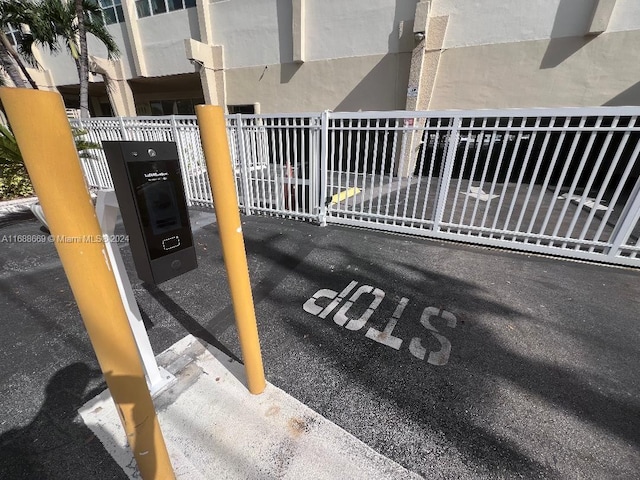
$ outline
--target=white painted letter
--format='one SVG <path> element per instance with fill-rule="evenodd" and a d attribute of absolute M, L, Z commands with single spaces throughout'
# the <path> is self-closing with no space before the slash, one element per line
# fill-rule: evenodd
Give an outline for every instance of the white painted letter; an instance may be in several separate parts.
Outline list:
<path fill-rule="evenodd" d="M 395 349 L 399 350 L 402 343 L 402 339 L 392 336 L 393 329 L 394 329 L 408 302 L 408 298 L 403 297 L 394 312 L 391 319 L 390 319 L 385 327 L 383 333 L 371 327 L 365 335 L 366 337 Z"/>
<path fill-rule="evenodd" d="M 456 317 L 451 313 L 447 311 L 438 309 L 434 307 L 426 307 L 423 312 L 420 321 L 423 326 L 428 329 L 430 334 L 436 338 L 441 343 L 441 349 L 436 352 L 430 352 L 427 362 L 434 365 L 445 365 L 448 361 L 450 355 L 451 347 L 450 341 L 443 336 L 439 334 L 437 329 L 430 323 L 431 316 L 438 316 L 447 321 L 447 326 L 454 329 L 456 325 Z M 411 341 L 409 347 L 410 352 L 416 357 L 422 360 L 425 358 L 426 350 L 422 345 L 420 337 L 414 337 Z"/>
<path fill-rule="evenodd" d="M 335 291 L 328 289 L 323 289 L 319 290 L 308 300 L 303 305 L 303 309 L 307 312 L 315 315 L 319 314 L 320 318 L 325 318 L 344 298 L 357 284 L 357 282 L 353 281 L 339 294 Z M 327 298 L 333 300 L 328 306 L 324 308 L 316 304 L 316 301 L 321 298 Z"/>
<path fill-rule="evenodd" d="M 305 311 L 314 315 L 318 315 L 324 308 L 316 304 L 316 301 L 320 298 L 326 298 L 333 299 L 337 296 L 338 292 L 328 289 L 321 289 L 316 292 L 313 296 L 304 303 L 303 308 Z"/>
<path fill-rule="evenodd" d="M 337 298 L 330 303 L 320 314 L 319 317 L 324 319 L 335 309 L 350 292 L 354 289 L 358 282 L 352 280 L 349 285 L 345 289 L 339 293 Z"/>
<path fill-rule="evenodd" d="M 346 315 L 348 311 L 363 293 L 371 293 L 375 296 L 369 307 L 358 319 L 350 320 L 346 325 L 347 329 L 355 331 L 360 329 L 364 326 L 374 310 L 378 307 L 385 295 L 385 294 L 382 290 L 366 285 L 359 287 L 359 288 L 334 316 L 334 322 L 340 326 L 344 326 L 348 319 Z"/>

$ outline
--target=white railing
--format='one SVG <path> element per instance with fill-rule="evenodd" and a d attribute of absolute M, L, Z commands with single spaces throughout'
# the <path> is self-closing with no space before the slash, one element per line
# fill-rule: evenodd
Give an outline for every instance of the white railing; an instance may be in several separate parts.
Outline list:
<path fill-rule="evenodd" d="M 628 265 L 640 266 L 640 135 L 639 108 L 635 107 L 433 112 L 373 112 L 284 115 L 228 115 L 227 127 L 240 207 L 245 214 L 269 214 L 316 221 L 321 224 L 336 223 Z M 195 116 L 174 116 L 79 120 L 71 121 L 87 130 L 91 140 L 164 140 L 177 142 L 189 203 L 212 205 Z M 89 184 L 110 189 L 111 181 L 101 151 L 94 160 L 83 160 Z"/>
<path fill-rule="evenodd" d="M 179 153 L 181 166 L 185 181 L 185 190 L 190 205 L 212 205 L 211 192 L 206 173 L 206 167 L 201 147 L 198 128 L 195 116 L 173 116 L 169 117 L 99 118 L 71 120 L 72 125 L 79 127 L 87 131 L 87 139 L 100 145 L 103 140 L 119 141 L 126 140 L 149 141 L 171 141 L 176 142 Z M 91 150 L 93 159 L 83 159 L 83 165 L 89 184 L 99 188 L 113 188 L 113 186 L 104 154 L 101 150 Z"/>

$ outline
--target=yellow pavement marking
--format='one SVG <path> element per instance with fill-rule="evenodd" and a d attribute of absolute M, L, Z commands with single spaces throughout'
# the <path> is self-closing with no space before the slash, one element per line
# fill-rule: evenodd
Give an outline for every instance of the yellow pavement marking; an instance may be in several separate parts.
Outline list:
<path fill-rule="evenodd" d="M 360 189 L 356 187 L 352 187 L 337 194 L 334 194 L 331 198 L 331 204 L 336 204 L 339 202 L 349 198 L 356 195 L 361 192 L 361 189 Z"/>

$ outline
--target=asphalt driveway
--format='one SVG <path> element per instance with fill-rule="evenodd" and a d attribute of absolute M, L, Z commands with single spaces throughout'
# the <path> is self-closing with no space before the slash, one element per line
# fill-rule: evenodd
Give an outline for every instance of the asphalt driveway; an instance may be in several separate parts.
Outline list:
<path fill-rule="evenodd" d="M 242 217 L 267 379 L 378 451 L 412 471 L 429 478 L 640 478 L 640 271 L 609 267 L 340 227 L 323 227 L 271 217 Z M 53 245 L 36 239 L 45 234 L 30 213 L 4 214 L 0 221 L 0 310 L 4 327 L 0 342 L 0 478 L 123 478 L 123 473 L 75 414 L 78 407 L 103 386 L 94 356 Z M 156 354 L 191 332 L 237 358 L 240 354 L 213 213 L 194 210 L 191 216 L 200 268 L 156 287 L 137 282 L 127 245 L 120 245 Z"/>

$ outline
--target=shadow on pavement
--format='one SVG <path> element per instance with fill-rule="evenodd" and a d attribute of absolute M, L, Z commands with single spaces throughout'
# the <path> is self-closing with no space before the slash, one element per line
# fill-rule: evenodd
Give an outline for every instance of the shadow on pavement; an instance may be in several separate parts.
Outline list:
<path fill-rule="evenodd" d="M 558 359 L 549 360 L 548 352 L 526 341 L 545 341 L 544 331 L 531 333 L 530 329 L 549 328 L 525 308 L 497 296 L 491 289 L 443 274 L 412 257 L 411 246 L 406 242 L 406 251 L 389 252 L 390 246 L 405 243 L 396 236 L 394 241 L 367 233 L 366 238 L 375 245 L 362 249 L 362 245 L 346 246 L 340 241 L 312 240 L 284 250 L 276 244 L 277 236 L 254 238 L 245 238 L 250 254 L 282 259 L 289 267 L 290 279 L 273 290 L 258 315 L 262 339 L 273 335 L 280 343 L 268 346 L 266 362 L 270 381 L 340 425 L 383 454 L 421 475 L 430 475 L 429 458 L 437 459 L 440 467 L 450 454 L 479 475 L 492 477 L 553 478 L 569 475 L 570 462 L 558 467 L 556 461 L 586 461 L 606 472 L 608 455 L 615 455 L 615 442 L 607 445 L 600 458 L 562 459 L 562 447 L 572 448 L 573 435 L 597 433 L 597 442 L 610 435 L 633 448 L 640 447 L 640 404 L 628 395 L 612 392 L 605 381 L 603 390 L 597 375 L 591 375 L 571 366 L 573 353 L 579 359 L 582 352 L 557 352 Z M 363 328 L 352 332 L 335 324 L 331 316 L 321 319 L 302 311 L 302 303 L 319 288 L 327 287 L 339 291 L 352 280 L 385 290 L 390 302 L 383 302 Z M 437 367 L 418 360 L 407 349 L 410 339 L 417 338 L 434 352 L 439 346 L 418 321 L 421 309 L 428 306 L 454 311 L 459 321 L 454 330 L 434 320 L 435 327 L 455 345 L 448 365 Z M 400 320 L 392 334 L 405 340 L 399 351 L 363 338 L 369 326 L 382 331 L 402 295 L 411 298 L 404 316 L 415 321 Z M 600 348 L 615 355 L 622 346 L 583 335 L 580 339 L 586 350 Z M 393 432 L 394 411 L 406 419 L 414 435 L 403 436 L 400 431 Z M 349 311 L 349 318 L 358 318 L 367 308 L 368 300 Z M 269 363 L 268 355 L 291 360 Z M 293 298 L 301 297 L 300 306 L 291 306 Z M 376 255 L 377 246 L 386 253 Z M 315 290 L 307 290 L 309 281 Z M 434 443 L 424 445 L 425 438 Z"/>
<path fill-rule="evenodd" d="M 189 333 L 218 349 L 236 361 L 241 363 L 241 360 L 215 337 L 208 329 L 204 327 L 195 319 L 181 307 L 158 286 L 146 283 L 142 283 L 143 288 Z M 139 307 L 144 320 L 150 317 L 144 312 L 142 304 Z M 227 308 L 220 315 L 227 313 L 225 317 L 228 315 Z M 231 321 L 233 321 L 233 313 L 231 308 Z M 145 320 L 146 325 L 148 320 Z"/>
<path fill-rule="evenodd" d="M 12 212 L 10 211 L 0 213 L 0 228 L 1 228 L 24 222 L 26 220 L 35 220 L 33 213 L 27 208 Z"/>
<path fill-rule="evenodd" d="M 86 392 L 89 382 L 102 376 L 99 370 L 92 369 L 83 363 L 74 363 L 54 373 L 46 388 L 46 398 L 38 413 L 26 426 L 9 430 L 0 436 L 0 478 L 9 479 L 59 479 L 80 478 L 125 479 L 126 477 L 120 468 L 103 448 L 96 448 L 92 444 L 99 441 L 77 415 L 78 408 L 106 388 L 102 386 Z"/>

